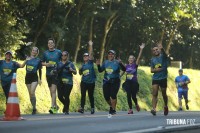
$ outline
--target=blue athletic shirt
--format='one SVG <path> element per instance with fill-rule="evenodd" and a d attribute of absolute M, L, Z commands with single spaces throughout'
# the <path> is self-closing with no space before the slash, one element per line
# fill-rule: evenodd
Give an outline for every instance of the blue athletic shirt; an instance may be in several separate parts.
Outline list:
<path fill-rule="evenodd" d="M 112 78 L 120 78 L 120 66 L 118 61 L 116 60 L 111 61 L 107 60 L 105 60 L 100 68 L 102 71 L 105 71 L 104 76 L 104 78 L 108 80 Z"/>
<path fill-rule="evenodd" d="M 178 87 L 178 91 L 188 90 L 188 88 L 187 84 L 181 85 L 179 83 L 183 82 L 186 83 L 184 82 L 191 80 L 187 77 L 189 76 L 183 75 L 182 76 L 178 76 L 175 78 L 175 82 L 178 83 Z"/>
<path fill-rule="evenodd" d="M 166 79 L 167 77 L 167 72 L 168 74 L 167 69 L 168 62 L 167 61 L 167 57 L 162 54 L 161 55 L 157 57 L 153 57 L 151 60 L 151 67 L 154 68 L 162 68 L 162 71 L 154 73 L 153 76 L 153 80 L 157 80 Z"/>
<path fill-rule="evenodd" d="M 0 69 L 1 68 L 0 70 L 2 85 L 3 86 L 7 84 L 11 83 L 13 75 L 13 73 L 16 73 L 17 69 L 21 67 L 20 66 L 19 63 L 15 62 L 16 61 L 11 61 L 7 63 L 5 60 L 0 60 L 0 67 L 1 65 Z"/>
<path fill-rule="evenodd" d="M 50 50 L 45 51 L 43 55 L 42 62 L 44 62 L 52 64 L 52 66 L 50 67 L 46 67 L 46 75 L 51 75 L 50 72 L 56 67 L 56 63 L 57 65 L 58 63 L 61 59 L 62 53 L 60 50 L 56 49 L 53 51 L 48 51 Z"/>
<path fill-rule="evenodd" d="M 33 58 L 29 60 L 27 60 L 26 65 L 26 73 L 37 73 L 37 70 L 42 68 L 41 60 L 38 58 Z"/>
<path fill-rule="evenodd" d="M 86 83 L 94 83 L 96 81 L 96 77 L 94 69 L 94 64 L 93 60 L 89 60 L 88 62 L 83 64 L 82 67 L 81 72 L 82 70 L 82 81 Z"/>
<path fill-rule="evenodd" d="M 61 75 L 61 79 L 63 83 L 73 85 L 73 75 L 71 71 L 69 71 L 70 66 L 73 70 L 77 70 L 76 69 L 74 65 L 71 61 L 68 61 L 62 71 Z M 57 67 L 59 71 L 59 67 L 60 69 L 64 64 L 61 62 L 59 62 Z"/>

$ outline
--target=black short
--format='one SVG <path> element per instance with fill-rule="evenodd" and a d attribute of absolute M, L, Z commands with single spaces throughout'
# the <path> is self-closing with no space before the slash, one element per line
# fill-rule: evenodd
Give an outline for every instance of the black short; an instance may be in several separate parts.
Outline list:
<path fill-rule="evenodd" d="M 57 85 L 58 83 L 57 77 L 54 75 L 46 75 L 47 83 L 48 83 L 48 87 L 51 87 L 53 85 L 51 84 Z"/>
<path fill-rule="evenodd" d="M 38 77 L 37 73 L 27 73 L 25 77 L 25 84 L 31 84 L 33 82 L 38 82 Z"/>
<path fill-rule="evenodd" d="M 108 101 L 111 99 L 109 98 L 116 99 L 117 98 L 117 94 L 119 90 L 120 84 L 120 79 L 116 78 L 117 79 L 112 79 L 112 82 L 105 82 L 104 80 L 103 88 L 103 92 L 105 100 Z"/>
<path fill-rule="evenodd" d="M 158 80 L 154 80 L 152 81 L 152 85 L 158 84 L 156 85 L 158 85 L 162 88 L 167 88 L 167 79 L 166 78 L 164 79 Z"/>

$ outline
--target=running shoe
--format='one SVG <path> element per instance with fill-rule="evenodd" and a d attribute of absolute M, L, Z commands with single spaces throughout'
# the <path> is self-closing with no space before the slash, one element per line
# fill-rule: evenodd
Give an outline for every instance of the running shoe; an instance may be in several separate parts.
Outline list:
<path fill-rule="evenodd" d="M 38 110 L 34 109 L 32 111 L 32 115 L 35 115 L 37 111 Z"/>
<path fill-rule="evenodd" d="M 166 105 L 164 108 L 164 114 L 165 116 L 168 115 L 168 107 Z"/>
<path fill-rule="evenodd" d="M 129 109 L 128 114 L 133 114 L 133 110 L 131 109 Z"/>
<path fill-rule="evenodd" d="M 78 112 L 82 114 L 84 113 L 84 109 L 83 108 L 79 108 L 81 109 L 78 109 Z"/>
<path fill-rule="evenodd" d="M 153 108 L 151 111 L 151 112 L 153 116 L 156 116 L 156 112 Z"/>
<path fill-rule="evenodd" d="M 68 115 L 69 115 L 69 112 L 67 111 L 63 114 Z"/>
<path fill-rule="evenodd" d="M 140 109 L 139 105 L 136 105 L 136 109 L 139 113 Z"/>
<path fill-rule="evenodd" d="M 52 106 L 49 111 L 50 114 L 53 114 L 54 112 L 54 108 Z"/>
<path fill-rule="evenodd" d="M 179 107 L 178 111 L 182 111 L 182 109 L 183 108 Z"/>
<path fill-rule="evenodd" d="M 113 115 L 116 114 L 116 110 L 115 110 L 111 107 L 110 106 L 109 114 Z"/>
<path fill-rule="evenodd" d="M 91 109 L 91 114 L 94 114 L 95 112 L 94 108 Z"/>
<path fill-rule="evenodd" d="M 186 104 L 186 109 L 189 110 L 189 106 L 187 105 Z"/>

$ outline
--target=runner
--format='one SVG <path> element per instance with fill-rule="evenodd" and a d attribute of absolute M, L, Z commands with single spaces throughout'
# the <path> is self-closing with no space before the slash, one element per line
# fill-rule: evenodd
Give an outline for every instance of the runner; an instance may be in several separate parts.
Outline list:
<path fill-rule="evenodd" d="M 25 83 L 28 89 L 30 100 L 31 103 L 33 108 L 32 113 L 32 115 L 36 114 L 36 100 L 35 91 L 37 87 L 38 83 L 41 84 L 41 80 L 42 70 L 41 72 L 42 66 L 41 61 L 37 56 L 39 53 L 39 49 L 37 47 L 33 47 L 31 53 L 29 58 L 28 56 L 28 59 L 26 63 L 26 70 Z M 39 69 L 39 80 L 38 77 L 37 72 Z"/>
<path fill-rule="evenodd" d="M 24 67 L 27 60 L 24 61 L 23 64 L 20 64 L 14 61 L 12 61 L 12 59 L 13 55 L 11 51 L 7 51 L 5 54 L 5 60 L 0 60 L 0 73 L 2 88 L 4 92 L 6 99 L 6 104 L 7 102 L 9 93 L 12 79 L 13 75 L 14 72 L 15 74 L 18 68 L 22 68 Z"/>
<path fill-rule="evenodd" d="M 77 73 L 77 72 L 74 65 L 70 60 L 69 62 L 69 55 L 67 51 L 63 51 L 62 53 L 62 57 L 61 62 L 59 62 L 56 68 L 56 72 L 58 75 L 57 74 L 58 80 L 58 85 L 57 89 L 59 101 L 60 100 L 64 106 L 63 109 L 63 113 L 68 114 L 69 114 L 70 96 L 71 91 L 73 87 L 73 74 L 76 75 Z M 54 72 L 55 74 L 55 71 Z"/>
<path fill-rule="evenodd" d="M 183 75 L 183 70 L 181 69 L 179 69 L 179 77 L 178 75 L 175 79 L 176 86 L 178 90 L 178 97 L 179 109 L 177 110 L 182 111 L 182 96 L 183 96 L 185 101 L 186 109 L 189 110 L 188 101 L 188 84 L 190 83 L 190 79 L 187 77 L 189 76 Z"/>
<path fill-rule="evenodd" d="M 114 50 L 109 50 L 108 53 L 108 60 L 105 60 L 102 65 L 103 66 L 100 66 L 100 62 L 98 59 L 96 63 L 98 67 L 98 71 L 101 72 L 105 71 L 104 75 L 103 84 L 103 91 L 104 97 L 106 101 L 110 107 L 109 112 L 109 114 L 116 114 L 117 95 L 120 85 L 120 68 L 122 71 L 126 71 L 126 69 L 124 65 L 122 64 L 120 59 L 118 60 L 115 59 L 116 54 Z"/>
<path fill-rule="evenodd" d="M 84 53 L 83 57 L 84 65 L 83 63 L 79 71 L 79 74 L 82 75 L 81 86 L 81 108 L 77 111 L 80 113 L 84 113 L 84 107 L 85 103 L 86 91 L 88 91 L 89 101 L 90 99 L 91 110 L 91 114 L 93 114 L 95 113 L 94 104 L 94 93 L 95 83 L 96 77 L 94 69 L 94 64 L 93 59 L 94 61 L 93 54 L 93 42 L 91 41 L 89 41 L 89 53 Z"/>
<path fill-rule="evenodd" d="M 60 50 L 56 49 L 55 48 L 55 43 L 54 39 L 50 38 L 49 40 L 48 38 L 48 48 L 49 48 L 48 50 L 44 52 L 42 60 L 42 65 L 45 66 L 46 66 L 46 77 L 49 89 L 50 89 L 51 99 L 51 107 L 49 111 L 52 114 L 57 113 L 59 109 L 59 108 L 56 103 L 56 96 L 57 82 L 58 82 L 55 75 L 51 75 L 50 72 L 55 69 L 56 65 L 61 59 L 62 52 Z"/>
<path fill-rule="evenodd" d="M 133 114 L 132 105 L 132 98 L 136 106 L 137 111 L 139 112 L 140 110 L 136 96 L 138 91 L 139 91 L 139 85 L 137 77 L 137 71 L 140 59 L 143 49 L 145 46 L 145 44 L 143 44 L 140 46 L 140 50 L 137 60 L 134 59 L 136 58 L 132 55 L 133 54 L 129 55 L 129 59 L 128 60 L 129 64 L 126 65 L 126 80 L 123 84 L 123 87 L 127 93 L 127 99 L 129 107 L 128 115 L 129 114 Z"/>
<path fill-rule="evenodd" d="M 164 115 L 168 115 L 168 105 L 167 107 L 168 102 L 168 98 L 166 93 L 167 87 L 167 66 L 168 64 L 167 60 L 167 56 L 165 52 L 161 43 L 158 44 L 152 48 L 152 51 L 154 56 L 151 60 L 151 73 L 153 73 L 152 82 L 152 93 L 153 97 L 152 100 L 153 110 L 152 108 L 151 112 L 155 117 L 156 113 L 156 109 L 158 93 L 159 88 L 161 88 L 163 98 L 164 102 Z"/>

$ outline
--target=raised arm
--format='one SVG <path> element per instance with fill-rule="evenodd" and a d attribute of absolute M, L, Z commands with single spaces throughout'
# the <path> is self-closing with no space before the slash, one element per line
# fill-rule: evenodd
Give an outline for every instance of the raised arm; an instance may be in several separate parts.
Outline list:
<path fill-rule="evenodd" d="M 140 46 L 140 51 L 136 61 L 136 64 L 139 65 L 140 60 L 142 53 L 143 49 L 145 46 L 145 44 L 143 42 Z"/>
<path fill-rule="evenodd" d="M 89 56 L 90 60 L 93 60 L 94 59 L 93 54 L 93 42 L 91 40 L 88 42 L 89 46 Z"/>

